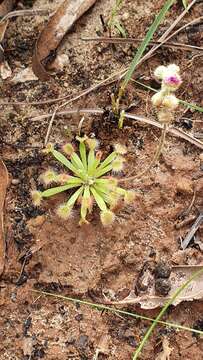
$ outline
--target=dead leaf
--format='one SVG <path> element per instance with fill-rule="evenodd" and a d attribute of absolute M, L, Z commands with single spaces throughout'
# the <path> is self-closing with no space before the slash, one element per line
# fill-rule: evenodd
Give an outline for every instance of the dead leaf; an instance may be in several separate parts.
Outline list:
<path fill-rule="evenodd" d="M 3 272 L 5 263 L 5 247 L 4 228 L 4 206 L 6 194 L 6 192 L 8 184 L 8 173 L 6 167 L 3 162 L 3 161 L 0 160 L 0 277 Z"/>
<path fill-rule="evenodd" d="M 16 74 L 15 74 L 11 81 L 15 84 L 19 83 L 23 83 L 27 81 L 34 81 L 38 80 L 38 79 L 33 72 L 32 68 L 29 67 L 21 70 Z"/>
<path fill-rule="evenodd" d="M 167 296 L 168 297 L 160 296 L 156 296 L 155 285 L 155 279 L 148 288 L 146 293 L 140 296 L 136 296 L 133 289 L 128 296 L 124 299 L 118 302 L 112 301 L 106 303 L 116 305 L 136 304 L 140 304 L 141 308 L 146 309 L 154 309 L 158 307 L 162 307 L 173 295 L 177 289 L 183 285 L 196 271 L 202 269 L 203 265 L 193 266 L 187 265 L 189 266 L 176 266 L 172 267 L 171 276 L 170 274 L 171 289 Z M 196 300 L 203 299 L 203 272 L 189 284 L 174 301 L 173 304 L 175 306 L 184 301 L 191 301 Z"/>
<path fill-rule="evenodd" d="M 0 64 L 0 75 L 3 80 L 7 79 L 7 78 L 11 77 L 12 73 L 11 69 L 8 63 L 6 62 L 8 61 L 4 61 L 4 62 Z"/>
<path fill-rule="evenodd" d="M 163 347 L 163 351 L 160 353 L 158 355 L 155 360 L 170 360 L 170 356 L 173 350 L 169 345 L 170 345 L 168 340 L 165 336 L 163 339 L 162 345 Z"/>
<path fill-rule="evenodd" d="M 55 13 L 50 19 L 47 25 L 43 30 L 40 35 L 36 43 L 35 49 L 33 54 L 32 67 L 35 74 L 40 80 L 45 81 L 49 80 L 51 77 L 45 68 L 48 63 L 55 58 L 55 52 L 58 46 L 66 33 L 81 16 L 97 1 L 95 0 L 65 0 L 59 7 Z"/>
<path fill-rule="evenodd" d="M 23 352 L 24 356 L 30 356 L 32 355 L 33 347 L 33 339 L 30 337 L 25 337 L 23 340 Z"/>
<path fill-rule="evenodd" d="M 11 11 L 16 2 L 16 0 L 3 0 L 0 5 L 0 17 L 4 17 L 7 13 Z"/>

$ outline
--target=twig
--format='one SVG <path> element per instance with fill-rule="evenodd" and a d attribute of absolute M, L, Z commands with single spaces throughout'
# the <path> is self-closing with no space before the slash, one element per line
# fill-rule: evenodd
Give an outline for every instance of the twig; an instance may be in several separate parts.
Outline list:
<path fill-rule="evenodd" d="M 49 9 L 39 9 L 33 10 L 35 9 L 29 10 L 30 9 L 26 9 L 24 10 L 18 10 L 10 12 L 3 17 L 0 21 L 0 24 L 9 19 L 10 18 L 18 16 L 32 16 L 41 15 L 45 15 L 51 12 L 50 11 Z"/>
<path fill-rule="evenodd" d="M 73 102 L 95 90 L 102 86 L 109 84 L 117 80 L 122 78 L 125 74 L 127 70 L 127 68 L 118 71 L 111 75 L 107 78 L 87 89 L 80 94 L 70 99 L 65 103 L 60 106 L 62 107 L 66 106 L 69 103 Z M 0 105 L 4 106 L 15 105 L 36 105 L 49 104 L 59 102 L 64 100 L 68 98 L 70 96 L 68 95 L 55 99 L 51 99 L 43 101 L 33 102 L 1 102 Z M 186 27 L 199 22 L 203 17 L 198 17 L 200 18 L 195 19 L 186 25 L 178 29 L 166 39 L 159 44 L 154 48 L 150 50 L 150 54 L 149 55 L 149 51 L 143 58 L 148 59 L 145 56 L 149 56 L 150 57 L 155 50 L 161 46 L 167 41 L 176 35 Z M 180 21 L 185 14 L 185 10 L 180 16 L 178 21 Z M 160 42 L 163 37 L 165 32 L 159 40 Z M 192 2 L 189 6 L 189 9 L 192 5 Z M 170 32 L 173 28 L 170 27 Z M 167 31 L 167 35 L 169 33 L 168 32 L 169 28 Z M 176 23 L 174 26 L 178 24 Z"/>
<path fill-rule="evenodd" d="M 200 213 L 194 224 L 192 226 L 189 232 L 186 236 L 185 238 L 181 243 L 181 247 L 184 251 L 186 249 L 193 237 L 202 223 L 203 221 L 203 213 Z"/>
<path fill-rule="evenodd" d="M 84 41 L 89 41 L 100 42 L 111 43 L 115 44 L 116 43 L 121 43 L 121 44 L 142 42 L 143 40 L 144 39 L 133 38 L 129 38 L 111 37 L 112 38 L 106 37 L 89 37 L 85 38 L 80 38 Z M 194 46 L 177 42 L 169 42 L 161 44 L 163 47 L 182 48 L 180 49 L 191 51 L 203 51 L 203 49 L 202 47 Z M 147 45 L 156 45 L 162 42 L 158 41 L 152 41 Z"/>
<path fill-rule="evenodd" d="M 49 140 L 50 135 L 53 124 L 57 110 L 57 108 L 56 108 L 53 113 L 50 120 L 46 135 L 45 137 L 44 146 L 46 146 Z"/>
<path fill-rule="evenodd" d="M 201 149 L 203 149 L 203 143 L 197 139 L 181 130 L 174 127 L 169 127 L 167 130 L 170 134 L 183 139 L 187 141 Z M 67 115 L 78 114 L 82 115 L 85 114 L 89 114 L 102 115 L 104 112 L 104 110 L 97 108 L 99 109 L 69 109 L 55 113 L 55 117 L 63 115 Z M 148 124 L 159 128 L 162 129 L 163 127 L 160 123 L 154 120 L 146 118 L 145 117 L 127 113 L 125 113 L 125 118 L 136 121 Z M 31 118 L 30 121 L 40 121 L 53 116 L 53 114 L 44 114 Z"/>

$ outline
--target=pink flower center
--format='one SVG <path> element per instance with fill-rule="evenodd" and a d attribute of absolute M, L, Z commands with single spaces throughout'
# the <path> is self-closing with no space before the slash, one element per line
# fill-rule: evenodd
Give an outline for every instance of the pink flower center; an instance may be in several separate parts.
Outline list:
<path fill-rule="evenodd" d="M 170 75 L 172 76 L 168 76 L 164 78 L 164 83 L 168 85 L 175 86 L 179 86 L 181 83 L 181 79 L 175 75 Z"/>

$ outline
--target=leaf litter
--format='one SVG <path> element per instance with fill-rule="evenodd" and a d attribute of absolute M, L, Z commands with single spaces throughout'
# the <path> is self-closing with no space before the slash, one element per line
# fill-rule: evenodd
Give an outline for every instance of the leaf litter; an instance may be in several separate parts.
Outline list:
<path fill-rule="evenodd" d="M 145 276 L 149 276 L 149 280 L 146 292 L 144 294 L 143 292 L 137 297 L 133 289 L 128 296 L 122 300 L 117 302 L 113 301 L 108 302 L 108 304 L 120 305 L 135 304 L 139 304 L 142 309 L 154 309 L 162 306 L 173 296 L 174 292 L 186 282 L 188 278 L 190 278 L 194 272 L 202 268 L 202 265 L 192 266 L 181 265 L 172 267 L 172 270 L 169 279 L 171 287 L 170 291 L 168 292 L 167 296 L 158 296 L 156 289 L 156 282 L 154 278 L 148 270 L 149 269 L 145 270 L 149 273 Z M 181 295 L 177 297 L 173 303 L 174 307 L 184 301 L 190 301 L 203 299 L 203 274 L 200 274 L 200 276 L 194 279 L 187 288 L 182 291 Z M 145 282 L 148 280 L 145 277 Z"/>
<path fill-rule="evenodd" d="M 59 45 L 67 32 L 80 17 L 92 6 L 93 6 L 96 0 L 65 0 L 59 7 L 51 18 L 46 26 L 42 31 L 36 43 L 32 61 L 32 66 L 34 74 L 42 81 L 48 81 L 51 77 L 50 73 L 46 70 L 46 66 L 55 59 L 56 55 L 56 51 Z"/>

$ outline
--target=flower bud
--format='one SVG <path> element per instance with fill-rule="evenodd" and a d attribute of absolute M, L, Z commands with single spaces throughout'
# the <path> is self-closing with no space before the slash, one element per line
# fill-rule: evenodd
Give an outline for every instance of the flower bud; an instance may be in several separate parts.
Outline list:
<path fill-rule="evenodd" d="M 174 73 L 179 74 L 180 71 L 180 67 L 178 65 L 174 64 L 170 64 L 167 66 L 167 70 L 171 73 L 176 74 Z"/>
<path fill-rule="evenodd" d="M 104 210 L 106 211 L 102 211 L 100 214 L 100 217 L 101 221 L 104 226 L 108 226 L 112 224 L 114 222 L 115 218 L 115 214 L 110 210 Z"/>
<path fill-rule="evenodd" d="M 34 190 L 35 191 L 31 191 L 31 195 L 33 202 L 34 205 L 36 206 L 40 206 L 42 198 L 42 193 L 40 191 Z"/>
<path fill-rule="evenodd" d="M 168 75 L 164 76 L 162 86 L 163 89 L 166 89 L 170 91 L 174 91 L 178 89 L 182 82 L 182 81 L 179 75 L 177 74 L 170 74 L 172 75 Z"/>
<path fill-rule="evenodd" d="M 166 95 L 163 100 L 162 105 L 163 106 L 169 109 L 174 110 L 178 107 L 179 102 L 175 95 L 169 94 L 171 95 Z"/>
<path fill-rule="evenodd" d="M 166 72 L 167 68 L 165 66 L 161 65 L 162 66 L 159 66 L 155 69 L 154 74 L 157 79 L 163 79 L 164 76 Z"/>
<path fill-rule="evenodd" d="M 168 124 L 172 122 L 173 118 L 173 117 L 172 113 L 167 110 L 168 111 L 164 110 L 162 110 L 158 112 L 158 119 L 160 123 L 164 124 Z"/>
<path fill-rule="evenodd" d="M 163 97 L 164 99 L 163 93 L 164 92 L 160 91 L 158 92 L 152 96 L 151 100 L 153 105 L 156 107 L 158 107 L 162 105 Z"/>

